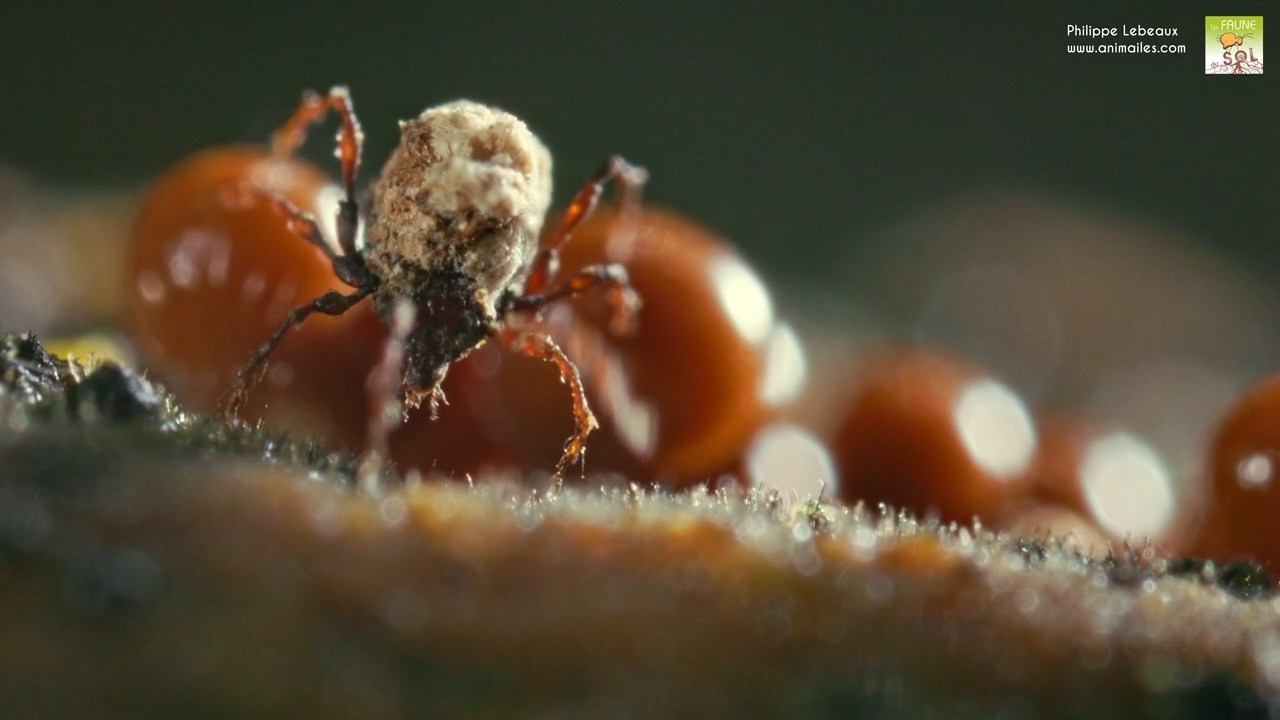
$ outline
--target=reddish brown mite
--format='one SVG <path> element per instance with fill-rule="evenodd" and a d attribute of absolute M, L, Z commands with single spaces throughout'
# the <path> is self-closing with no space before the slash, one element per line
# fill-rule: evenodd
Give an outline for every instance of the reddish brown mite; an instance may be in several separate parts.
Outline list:
<path fill-rule="evenodd" d="M 573 396 L 575 428 L 555 469 L 558 477 L 583 451 L 586 437 L 596 426 L 576 368 L 549 336 L 531 327 L 547 304 L 599 287 L 608 291 L 616 326 L 625 326 L 640 304 L 620 265 L 593 265 L 554 285 L 560 254 L 573 229 L 594 210 L 606 182 L 619 182 L 625 207 L 634 207 L 646 173 L 615 156 L 576 194 L 550 244 L 538 251 L 538 237 L 550 199 L 550 155 L 540 141 L 512 114 L 463 100 L 427 110 L 415 120 L 401 122 L 401 141 L 370 190 L 370 205 L 360 242 L 361 219 L 355 188 L 363 137 L 346 88 L 337 87 L 326 96 L 307 93 L 299 110 L 273 137 L 273 153 L 288 157 L 303 143 L 307 127 L 334 109 L 342 121 L 336 150 L 342 166 L 343 198 L 338 202 L 336 250 L 327 243 L 315 219 L 283 198 L 248 187 L 240 200 L 266 203 L 287 217 L 290 230 L 325 254 L 337 279 L 354 290 L 344 293 L 334 289 L 295 309 L 255 350 L 236 378 L 223 409 L 228 418 L 236 416 L 285 334 L 315 313 L 339 317 L 369 297 L 385 324 L 404 306 L 414 315 L 402 339 L 404 356 L 403 395 L 410 408 L 427 400 L 433 408 L 444 399 L 440 386 L 450 366 L 495 336 L 508 348 L 554 363 Z M 370 441 L 375 448 L 385 445 L 384 438 Z"/>

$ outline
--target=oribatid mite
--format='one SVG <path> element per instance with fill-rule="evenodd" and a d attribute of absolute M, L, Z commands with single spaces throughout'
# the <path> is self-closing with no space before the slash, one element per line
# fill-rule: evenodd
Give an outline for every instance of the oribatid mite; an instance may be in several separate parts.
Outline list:
<path fill-rule="evenodd" d="M 254 198 L 271 203 L 286 216 L 299 237 L 324 251 L 337 278 L 354 289 L 349 294 L 331 291 L 293 310 L 282 324 L 256 349 L 236 378 L 223 410 L 232 419 L 244 404 L 249 388 L 262 377 L 271 354 L 288 331 L 315 313 L 339 316 L 370 296 L 383 322 L 392 329 L 390 342 L 403 352 L 402 396 L 407 407 L 416 408 L 425 400 L 433 408 L 444 399 L 441 386 L 450 365 L 495 336 L 508 348 L 554 363 L 572 393 L 575 428 L 556 467 L 557 478 L 584 452 L 586 437 L 596 426 L 576 367 L 551 338 L 534 323 L 547 303 L 597 288 L 606 289 L 617 328 L 629 325 L 640 303 L 620 264 L 592 265 L 563 280 L 556 278 L 560 251 L 575 228 L 595 207 L 607 182 L 618 182 L 623 206 L 634 208 L 647 173 L 614 155 L 576 194 L 547 245 L 539 251 L 539 239 L 551 194 L 551 154 L 518 117 L 471 101 L 456 101 L 424 111 L 418 118 L 400 122 L 401 140 L 369 192 L 370 205 L 360 243 L 361 212 L 354 192 L 363 136 L 346 87 L 335 87 L 325 96 L 308 91 L 295 115 L 273 136 L 272 147 L 277 154 L 293 154 L 304 141 L 307 128 L 333 110 L 340 116 L 336 155 L 341 162 L 344 195 L 337 213 L 337 249 L 328 244 L 314 219 L 278 197 Z M 370 437 L 371 453 L 385 447 L 385 438 Z"/>

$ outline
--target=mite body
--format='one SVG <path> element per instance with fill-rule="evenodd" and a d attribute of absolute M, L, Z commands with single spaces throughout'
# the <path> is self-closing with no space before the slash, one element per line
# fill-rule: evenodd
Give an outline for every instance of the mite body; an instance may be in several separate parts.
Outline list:
<path fill-rule="evenodd" d="M 537 250 L 538 238 L 551 198 L 551 159 L 547 150 L 520 120 L 511 115 L 477 103 L 461 101 L 430 109 L 417 118 L 401 123 L 402 138 L 373 187 L 362 258 L 368 274 L 378 281 L 372 297 L 379 314 L 386 320 L 399 298 L 411 299 L 418 316 L 407 342 L 406 388 L 412 393 L 436 393 L 449 365 L 500 331 L 500 320 L 521 290 Z"/>
<path fill-rule="evenodd" d="M 621 183 L 623 208 L 636 205 L 646 173 L 614 156 L 577 192 L 551 242 L 540 252 L 538 238 L 551 197 L 551 159 L 548 151 L 518 117 L 478 103 L 459 101 L 432 108 L 401 125 L 401 141 L 370 190 L 370 205 L 360 242 L 361 214 L 354 190 L 363 137 L 346 88 L 337 87 L 325 96 L 307 93 L 300 108 L 273 138 L 273 152 L 290 155 L 303 143 L 307 127 L 334 109 L 342 119 L 336 154 L 341 159 L 344 197 L 339 203 L 336 249 L 325 240 L 315 220 L 280 198 L 245 190 L 241 200 L 269 202 L 285 215 L 298 236 L 320 248 L 330 260 L 337 278 L 353 289 L 346 294 L 333 290 L 298 308 L 257 348 L 236 378 L 223 412 L 234 418 L 284 335 L 315 313 L 340 315 L 369 297 L 388 328 L 404 327 L 390 339 L 403 354 L 402 398 L 409 407 L 443 402 L 441 384 L 451 364 L 494 337 L 518 352 L 555 363 L 574 398 L 575 429 L 556 468 L 557 478 L 583 452 L 585 437 L 596 427 L 576 367 L 534 321 L 548 303 L 596 288 L 606 290 L 619 327 L 626 327 L 640 304 L 620 265 L 594 265 L 554 284 L 560 252 L 575 227 L 593 211 L 607 182 Z M 386 447 L 384 438 L 370 438 L 370 448 Z M 408 308 L 412 322 L 392 322 Z"/>

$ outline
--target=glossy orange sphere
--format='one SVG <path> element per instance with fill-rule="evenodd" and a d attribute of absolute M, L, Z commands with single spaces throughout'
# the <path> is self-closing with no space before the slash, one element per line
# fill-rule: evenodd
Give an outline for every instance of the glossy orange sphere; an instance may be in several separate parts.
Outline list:
<path fill-rule="evenodd" d="M 831 446 L 841 476 L 841 497 L 847 502 L 884 503 L 919 514 L 936 513 L 945 521 L 970 522 L 976 515 L 989 523 L 996 521 L 1027 490 L 1029 469 L 1036 445 L 1035 429 L 1019 397 L 972 365 L 938 354 L 910 350 L 879 359 L 860 372 L 848 410 Z"/>
<path fill-rule="evenodd" d="M 1205 512 L 1198 536 L 1194 543 L 1195 552 L 1217 559 L 1253 558 L 1265 564 L 1274 573 L 1280 570 L 1280 526 L 1276 523 L 1280 514 L 1280 444 L 1280 375 L 1274 375 L 1249 388 L 1219 424 L 1211 449 L 1209 465 L 1211 484 L 1204 502 Z"/>
<path fill-rule="evenodd" d="M 1039 449 L 1033 469 L 1035 497 L 1063 506 L 1086 518 L 1112 540 L 1140 543 L 1144 541 L 1167 542 L 1176 539 L 1181 511 L 1173 478 L 1159 454 L 1141 439 L 1122 431 L 1107 432 L 1076 420 L 1053 418 L 1042 421 L 1039 426 Z"/>
<path fill-rule="evenodd" d="M 245 146 L 210 149 L 178 163 L 154 183 L 145 197 L 135 223 L 126 266 L 126 283 L 133 333 L 143 365 L 161 378 L 185 404 L 201 410 L 211 410 L 255 349 L 293 309 L 332 289 L 345 290 L 321 251 L 290 232 L 286 219 L 264 202 L 238 203 L 233 197 L 249 189 L 283 197 L 303 211 L 314 213 L 323 226 L 332 216 L 321 200 L 331 186 L 326 175 L 302 160 L 273 155 L 265 148 Z M 319 434 L 353 446 L 361 442 L 366 417 L 363 379 L 381 351 L 383 329 L 367 303 L 339 318 L 315 316 L 287 336 L 273 356 L 267 376 L 253 391 L 244 418 L 265 417 L 269 426 Z"/>

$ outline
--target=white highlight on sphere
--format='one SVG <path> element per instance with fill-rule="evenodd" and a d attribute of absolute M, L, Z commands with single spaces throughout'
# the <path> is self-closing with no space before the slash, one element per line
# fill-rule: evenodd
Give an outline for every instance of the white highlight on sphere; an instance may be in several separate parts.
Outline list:
<path fill-rule="evenodd" d="M 737 332 L 749 343 L 758 344 L 766 341 L 774 324 L 773 304 L 767 289 L 759 277 L 743 260 L 732 254 L 725 254 L 710 265 L 709 278 L 724 311 Z"/>
<path fill-rule="evenodd" d="M 1237 467 L 1237 481 L 1240 486 L 1247 489 L 1262 489 L 1269 485 L 1274 475 L 1274 467 L 1272 461 L 1265 453 L 1254 453 L 1241 460 Z"/>
<path fill-rule="evenodd" d="M 802 345 L 794 330 L 786 323 L 781 322 L 775 325 L 768 339 L 759 391 L 762 402 L 773 406 L 782 405 L 795 399 L 803 389 L 807 378 L 807 363 Z"/>
<path fill-rule="evenodd" d="M 754 486 L 765 486 L 785 494 L 793 493 L 801 500 L 823 496 L 834 497 L 838 490 L 838 480 L 833 462 L 825 445 L 805 429 L 791 423 L 775 423 L 757 431 L 745 454 L 748 478 Z"/>
<path fill-rule="evenodd" d="M 1114 433 L 1103 437 L 1090 444 L 1081 465 L 1081 482 L 1086 502 L 1099 525 L 1108 533 L 1117 537 L 1127 536 L 1159 538 L 1172 521 L 1175 509 L 1175 499 L 1170 476 L 1161 459 L 1146 443 L 1126 433 Z"/>
<path fill-rule="evenodd" d="M 962 443 L 975 463 L 985 471 L 1000 479 L 1013 479 L 1025 472 L 1036 450 L 1036 436 L 1033 423 L 1022 400 L 1004 385 L 992 379 L 983 379 L 971 383 L 961 392 L 953 410 L 953 419 Z"/>

